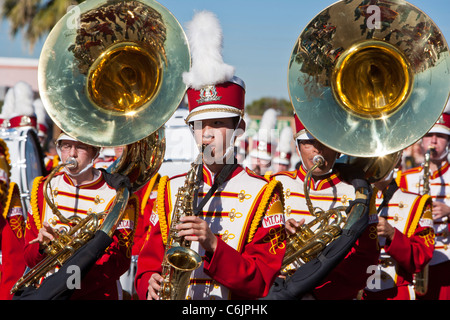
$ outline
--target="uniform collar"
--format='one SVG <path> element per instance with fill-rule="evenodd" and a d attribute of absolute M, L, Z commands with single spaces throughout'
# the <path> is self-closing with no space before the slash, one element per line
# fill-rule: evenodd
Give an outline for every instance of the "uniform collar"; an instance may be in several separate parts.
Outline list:
<path fill-rule="evenodd" d="M 204 164 L 203 167 L 203 182 L 208 185 L 211 186 L 213 185 L 215 177 L 219 174 L 214 175 Z M 231 179 L 241 172 L 243 170 L 242 166 L 238 165 L 239 166 L 236 166 L 229 176 L 224 180 L 227 181 Z"/>
<path fill-rule="evenodd" d="M 104 183 L 103 175 L 100 170 L 97 172 L 100 174 L 96 174 L 93 180 L 82 184 L 80 185 L 75 185 L 73 181 L 70 176 L 66 173 L 62 171 L 64 181 L 68 184 L 75 187 L 82 189 L 97 189 L 103 185 Z"/>
<path fill-rule="evenodd" d="M 439 167 L 436 171 L 432 172 L 431 176 L 430 177 L 431 179 L 435 179 L 443 175 L 449 170 L 450 166 L 449 162 L 447 161 L 445 161 L 443 165 Z"/>
<path fill-rule="evenodd" d="M 313 190 L 320 190 L 332 187 L 341 182 L 340 174 L 333 169 L 330 173 L 323 175 L 320 179 L 316 180 L 312 179 L 311 180 L 310 188 Z M 297 178 L 298 177 L 302 182 L 306 183 L 305 182 L 306 177 L 307 171 L 302 164 L 298 170 Z"/>

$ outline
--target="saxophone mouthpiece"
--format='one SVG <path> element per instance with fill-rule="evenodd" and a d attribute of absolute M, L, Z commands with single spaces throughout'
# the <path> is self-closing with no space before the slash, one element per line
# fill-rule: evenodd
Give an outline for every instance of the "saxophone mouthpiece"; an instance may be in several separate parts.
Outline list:
<path fill-rule="evenodd" d="M 77 168 L 78 164 L 75 158 L 74 157 L 70 157 L 66 160 L 65 165 L 69 168 L 73 168 L 71 169 Z"/>

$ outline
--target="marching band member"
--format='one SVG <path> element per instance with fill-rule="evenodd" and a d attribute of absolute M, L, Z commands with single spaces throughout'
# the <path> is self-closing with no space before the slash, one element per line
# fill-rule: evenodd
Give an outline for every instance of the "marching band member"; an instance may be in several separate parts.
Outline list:
<path fill-rule="evenodd" d="M 93 163 L 99 152 L 99 148 L 81 142 L 63 133 L 58 138 L 56 142 L 57 151 L 64 164 L 71 157 L 75 159 L 77 163 L 76 167 L 65 166 L 63 170 L 59 171 L 49 183 L 51 193 L 49 197 L 54 200 L 60 213 L 67 218 L 74 215 L 84 218 L 88 213 L 98 213 L 110 210 L 116 196 L 116 189 L 112 186 L 107 173 L 94 168 Z M 130 267 L 131 247 L 133 242 L 134 222 L 139 205 L 130 197 L 124 217 L 113 236 L 113 242 L 81 281 L 81 288 L 73 293 L 70 299 L 91 299 L 95 300 L 112 299 L 118 299 L 119 295 L 118 283 L 119 277 Z M 27 265 L 31 268 L 47 256 L 43 251 L 49 242 L 57 237 L 56 230 L 60 228 L 68 228 L 52 211 L 44 196 L 44 183 L 48 177 L 38 177 L 34 181 L 31 199 L 31 209 L 28 215 L 25 237 L 26 242 L 24 254 Z"/>
<path fill-rule="evenodd" d="M 447 197 L 450 192 L 450 187 L 448 181 L 450 181 L 450 165 L 448 159 L 448 150 L 450 138 L 450 114 L 444 112 L 441 117 L 427 134 L 422 139 L 422 147 L 425 152 L 430 148 L 430 160 L 429 193 L 433 200 L 433 205 L 432 212 L 434 225 L 435 239 L 435 250 L 429 266 L 428 293 L 423 296 L 418 296 L 418 299 L 445 300 L 450 299 L 450 274 L 447 272 L 450 267 L 450 246 L 449 248 L 450 234 L 448 224 L 448 216 L 450 213 L 450 199 Z M 399 186 L 411 192 L 422 194 L 424 187 L 423 166 L 419 166 L 402 172 Z"/>
<path fill-rule="evenodd" d="M 42 99 L 35 99 L 33 102 L 33 108 L 34 108 L 37 119 L 37 130 L 40 143 L 41 147 L 44 148 L 46 143 L 47 138 L 48 136 L 49 126 L 48 124 L 50 120 L 41 100 Z"/>
<path fill-rule="evenodd" d="M 26 266 L 23 255 L 25 224 L 24 216 L 20 198 L 20 192 L 17 184 L 10 181 L 10 162 L 8 149 L 6 143 L 0 139 L 0 234 L 0 300 L 10 300 L 12 297 L 10 290 L 19 278 L 23 275 Z"/>
<path fill-rule="evenodd" d="M 285 211 L 286 227 L 288 234 L 296 233 L 296 227 L 304 223 L 308 223 L 314 219 L 308 208 L 305 198 L 304 191 L 305 178 L 308 170 L 314 166 L 313 158 L 317 155 L 321 155 L 324 159 L 324 164 L 313 171 L 310 189 L 310 195 L 313 206 L 326 210 L 342 206 L 348 207 L 355 198 L 355 187 L 345 181 L 346 177 L 342 168 L 334 164 L 339 155 L 339 153 L 325 146 L 317 140 L 308 132 L 295 114 L 295 133 L 294 137 L 303 163 L 298 170 L 278 173 L 271 177 L 283 183 L 285 199 Z M 359 291 L 365 287 L 368 276 L 367 271 L 368 266 L 377 264 L 379 252 L 376 236 L 376 213 L 371 212 L 369 216 L 369 224 L 345 257 L 311 292 L 304 295 L 303 299 L 331 300 L 354 299 Z M 278 292 L 269 294 L 268 298 L 279 299 L 285 299 L 282 287 L 276 283 L 274 289 Z M 294 263 L 289 265 L 282 271 L 283 275 L 291 276 L 299 266 Z"/>
<path fill-rule="evenodd" d="M 252 299 L 264 296 L 279 271 L 284 252 L 283 203 L 281 185 L 275 181 L 271 183 L 236 164 L 234 156 L 234 144 L 237 135 L 244 131 L 245 125 L 243 120 L 245 87 L 241 79 L 234 77 L 234 68 L 208 56 L 212 52 L 217 56 L 221 49 L 221 29 L 215 15 L 205 10 L 196 14 L 188 27 L 188 35 L 193 53 L 192 71 L 183 75 L 188 86 L 189 114 L 186 120 L 192 127 L 197 144 L 205 146 L 199 172 L 198 189 L 194 195 L 193 207 L 197 215 L 185 216 L 180 219 L 182 223 L 177 226 L 178 234 L 191 242 L 191 248 L 203 257 L 202 266 L 192 272 L 186 298 L 191 299 Z M 151 225 L 150 233 L 139 255 L 136 288 L 140 299 L 159 299 L 158 292 L 162 279 L 161 273 L 163 257 L 170 227 L 171 215 L 178 189 L 185 184 L 186 174 L 170 178 L 162 177 L 159 183 L 156 206 L 150 219 Z M 191 43 L 203 39 L 205 43 Z M 213 45 L 213 50 L 204 46 Z"/>
<path fill-rule="evenodd" d="M 277 145 L 274 133 L 277 121 L 278 112 L 271 108 L 265 111 L 261 119 L 259 129 L 252 140 L 251 150 L 249 154 L 250 162 L 250 168 L 257 174 L 268 177 L 273 173 L 273 167 L 272 158 Z"/>
<path fill-rule="evenodd" d="M 416 300 L 416 294 L 413 284 L 414 273 L 418 273 L 428 264 L 432 257 L 434 249 L 434 233 L 431 213 L 432 201 L 430 195 L 420 195 L 408 192 L 398 187 L 392 171 L 387 177 L 380 181 L 375 183 L 376 204 L 379 215 L 377 230 L 381 250 L 379 262 L 377 269 L 373 271 L 373 281 L 369 281 L 370 285 L 364 289 L 361 299 L 366 300 Z"/>
<path fill-rule="evenodd" d="M 139 213 L 137 220 L 132 249 L 132 255 L 130 268 L 126 273 L 122 275 L 120 280 L 122 285 L 123 291 L 128 292 L 131 300 L 138 300 L 138 298 L 134 284 L 137 268 L 137 262 L 141 250 L 145 242 L 146 238 L 149 234 L 149 230 L 151 226 L 150 217 L 155 204 L 159 181 L 161 176 L 158 172 L 141 188 L 135 192 L 139 202 Z"/>
<path fill-rule="evenodd" d="M 279 140 L 273 160 L 273 168 L 274 168 L 273 172 L 276 173 L 289 170 L 291 166 L 292 148 L 291 150 L 292 134 L 293 136 L 292 128 L 289 126 L 282 129 Z"/>
<path fill-rule="evenodd" d="M 236 142 L 236 158 L 239 164 L 240 164 L 245 168 L 249 167 L 250 165 L 249 160 L 249 156 L 250 142 L 248 130 L 247 131 L 242 134 L 242 135 L 237 137 Z M 250 125 L 252 120 L 251 119 L 248 115 L 249 114 L 245 114 L 243 119 L 246 123 L 246 127 L 247 129 Z"/>
<path fill-rule="evenodd" d="M 51 141 L 47 141 L 49 136 L 49 131 L 50 129 L 49 124 L 51 121 L 42 103 L 41 99 L 35 99 L 33 105 L 37 119 L 37 133 L 41 147 L 44 152 L 44 157 L 43 161 L 46 172 L 49 173 L 60 163 L 60 159 L 56 152 L 53 139 Z"/>

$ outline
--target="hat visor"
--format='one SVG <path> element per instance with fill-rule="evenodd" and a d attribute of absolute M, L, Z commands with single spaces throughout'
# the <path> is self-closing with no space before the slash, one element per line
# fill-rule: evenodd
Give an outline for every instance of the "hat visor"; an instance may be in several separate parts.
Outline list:
<path fill-rule="evenodd" d="M 217 104 L 212 104 L 205 106 L 199 107 L 190 112 L 185 121 L 188 123 L 190 122 L 202 120 L 238 117 L 242 116 L 242 112 L 240 109 L 225 105 Z"/>
<path fill-rule="evenodd" d="M 77 141 L 76 139 L 68 135 L 63 133 L 64 134 L 60 134 L 57 139 L 56 142 L 58 142 L 62 140 Z"/>
<path fill-rule="evenodd" d="M 280 158 L 274 158 L 273 161 L 275 163 L 284 165 L 288 165 L 290 164 L 289 160 L 284 159 Z"/>
<path fill-rule="evenodd" d="M 450 135 L 450 130 L 447 128 L 443 126 L 435 126 L 427 133 L 439 133 L 443 134 Z"/>
<path fill-rule="evenodd" d="M 250 152 L 250 156 L 256 158 L 267 161 L 272 160 L 272 159 L 271 155 L 265 152 L 254 150 Z"/>
<path fill-rule="evenodd" d="M 298 140 L 312 140 L 316 138 L 310 134 L 310 133 L 305 130 L 304 130 L 300 132 L 299 133 L 299 134 L 295 136 L 295 139 Z"/>

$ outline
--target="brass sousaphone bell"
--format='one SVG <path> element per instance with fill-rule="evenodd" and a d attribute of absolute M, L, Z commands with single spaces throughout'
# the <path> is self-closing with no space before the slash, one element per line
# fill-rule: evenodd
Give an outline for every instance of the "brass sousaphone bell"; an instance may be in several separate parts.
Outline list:
<path fill-rule="evenodd" d="M 369 182 L 376 182 L 392 170 L 398 162 L 402 150 L 414 143 L 429 131 L 443 112 L 450 93 L 450 59 L 448 46 L 441 31 L 429 17 L 417 8 L 402 0 L 381 0 L 375 1 L 347 0 L 338 2 L 326 8 L 313 18 L 298 38 L 291 55 L 288 70 L 288 85 L 290 98 L 295 112 L 307 130 L 320 142 L 345 156 L 338 160 L 363 169 Z M 299 231 L 288 239 L 284 266 L 293 261 L 302 264 L 312 259 L 341 232 L 327 232 L 329 226 L 335 227 L 335 223 L 320 223 L 325 227 L 314 230 Z M 317 211 L 311 213 L 318 220 L 333 215 L 319 208 L 313 208 Z M 348 215 L 343 228 L 350 227 Z M 309 199 L 307 189 L 304 196 Z"/>
<path fill-rule="evenodd" d="M 119 173 L 128 176 L 133 192 L 145 185 L 158 170 L 164 158 L 165 142 L 163 125 L 177 109 L 186 91 L 181 75 L 190 68 L 190 54 L 185 34 L 178 21 L 165 7 L 153 0 L 126 1 L 108 0 L 92 0 L 73 7 L 52 29 L 43 47 L 39 62 L 38 78 L 40 95 L 46 111 L 57 126 L 69 135 L 84 143 L 101 147 L 124 146 L 123 154 L 108 170 L 113 173 Z M 12 291 L 32 285 L 54 267 L 62 265 L 79 248 L 90 240 L 97 227 L 93 230 L 81 226 L 79 222 L 57 243 L 53 244 L 48 257 L 20 279 Z M 115 203 L 98 229 L 111 237 L 122 218 L 129 196 L 129 190 L 123 187 L 118 190 Z M 93 219 L 87 218 L 85 223 L 90 226 Z M 88 230 L 85 235 L 79 229 Z"/>
<path fill-rule="evenodd" d="M 383 0 L 366 2 L 354 0 L 337 2 L 320 12 L 306 27 L 297 40 L 290 58 L 288 73 L 288 86 L 292 104 L 302 123 L 313 136 L 327 146 L 346 155 L 366 158 L 379 157 L 395 153 L 414 143 L 430 130 L 443 111 L 450 92 L 450 60 L 448 46 L 441 31 L 425 13 L 403 0 Z"/>
<path fill-rule="evenodd" d="M 85 143 L 105 147 L 129 145 L 144 138 L 157 131 L 173 114 L 184 96 L 186 87 L 181 78 L 183 72 L 190 69 L 190 55 L 185 34 L 179 23 L 169 11 L 157 2 L 152 0 L 130 1 L 92 0 L 84 2 L 73 8 L 53 28 L 44 45 L 39 62 L 39 87 L 41 98 L 48 113 L 57 126 L 70 135 Z"/>

